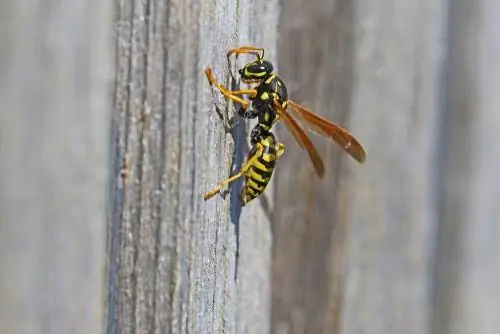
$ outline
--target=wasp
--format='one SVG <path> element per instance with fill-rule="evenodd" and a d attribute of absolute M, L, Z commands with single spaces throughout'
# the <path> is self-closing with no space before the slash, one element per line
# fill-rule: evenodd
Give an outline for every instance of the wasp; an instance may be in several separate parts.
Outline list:
<path fill-rule="evenodd" d="M 281 119 L 297 141 L 300 147 L 306 150 L 317 174 L 320 178 L 324 177 L 325 170 L 323 161 L 309 137 L 293 116 L 301 121 L 310 131 L 329 138 L 339 145 L 353 158 L 361 164 L 366 160 L 366 154 L 364 148 L 347 130 L 313 112 L 307 108 L 288 98 L 288 92 L 285 84 L 281 77 L 275 73 L 273 64 L 264 58 L 265 49 L 253 46 L 247 45 L 231 49 L 226 54 L 229 61 L 231 55 L 249 54 L 254 55 L 256 59 L 248 63 L 238 71 L 242 82 L 249 85 L 248 89 L 232 91 L 217 82 L 210 67 L 204 70 L 210 85 L 215 87 L 227 98 L 241 104 L 240 116 L 249 119 L 258 118 L 258 122 L 251 132 L 250 139 L 253 146 L 261 142 L 263 137 L 267 136 L 272 128 Z M 256 84 L 252 89 L 251 84 Z M 247 99 L 242 98 L 246 95 Z M 284 144 L 282 148 L 284 152 Z"/>

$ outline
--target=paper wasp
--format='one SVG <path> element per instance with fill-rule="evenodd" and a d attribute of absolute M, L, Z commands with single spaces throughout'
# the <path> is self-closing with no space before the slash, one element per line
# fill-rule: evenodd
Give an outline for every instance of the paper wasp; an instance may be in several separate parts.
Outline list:
<path fill-rule="evenodd" d="M 307 151 L 318 177 L 323 178 L 325 170 L 323 162 L 315 147 L 303 129 L 291 115 L 295 116 L 314 133 L 330 138 L 339 145 L 353 158 L 360 163 L 364 163 L 366 155 L 362 146 L 348 131 L 313 112 L 303 106 L 288 98 L 288 94 L 286 86 L 282 79 L 275 73 L 272 63 L 264 59 L 264 49 L 252 46 L 243 46 L 231 49 L 227 53 L 227 58 L 234 54 L 253 54 L 257 59 L 246 64 L 239 72 L 242 82 L 250 85 L 256 83 L 255 87 L 236 91 L 232 91 L 218 83 L 212 73 L 211 67 L 204 70 L 211 86 L 216 86 L 225 97 L 241 104 L 240 115 L 245 118 L 258 118 L 258 123 L 252 131 L 250 136 L 253 147 L 262 140 L 262 136 L 267 136 L 274 124 L 281 119 L 303 149 Z M 248 95 L 248 100 L 242 98 L 243 95 Z M 293 113 L 288 113 L 288 106 Z M 281 144 L 283 149 L 285 145 Z"/>

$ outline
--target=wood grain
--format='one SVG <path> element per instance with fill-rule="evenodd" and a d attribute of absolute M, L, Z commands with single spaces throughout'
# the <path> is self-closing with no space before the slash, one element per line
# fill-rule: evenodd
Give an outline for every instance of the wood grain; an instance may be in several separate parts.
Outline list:
<path fill-rule="evenodd" d="M 218 92 L 211 90 L 203 71 L 208 66 L 212 67 L 216 78 L 225 85 L 231 85 L 226 53 L 229 48 L 245 44 L 262 44 L 273 54 L 276 48 L 276 29 L 273 18 L 278 15 L 277 1 L 256 0 L 248 2 L 157 0 L 153 1 L 116 1 L 115 39 L 116 55 L 113 127 L 113 181 L 111 198 L 109 254 L 110 258 L 108 333 L 163 333 L 244 332 L 248 330 L 264 333 L 268 331 L 270 246 L 269 222 L 257 201 L 243 210 L 237 205 L 235 195 L 242 183 L 235 183 L 225 201 L 219 195 L 207 202 L 203 202 L 203 194 L 242 165 L 248 124 L 241 120 L 232 131 L 226 132 L 218 113 L 234 115 L 233 105 L 224 100 Z M 269 15 L 257 16 L 254 7 L 265 8 Z"/>
<path fill-rule="evenodd" d="M 111 117 L 110 85 L 112 81 L 111 32 L 112 8 L 106 1 L 86 1 L 42 2 L 1 1 L 0 6 L 0 104 L 2 108 L 0 115 L 0 267 L 0 332 L 5 333 L 102 333 L 104 329 L 106 202 L 109 156 L 109 128 Z"/>
<path fill-rule="evenodd" d="M 273 333 L 494 333 L 499 327 L 497 313 L 500 301 L 497 282 L 500 270 L 497 218 L 498 173 L 494 172 L 498 157 L 498 99 L 494 93 L 498 88 L 498 38 L 494 37 L 498 4 L 487 0 L 471 3 L 464 1 L 311 1 L 288 1 L 283 9 L 280 31 L 280 73 L 289 85 L 292 98 L 348 128 L 366 146 L 367 162 L 360 166 L 334 146 L 313 136 L 325 160 L 328 176 L 321 184 L 315 179 L 306 157 L 284 129 L 279 133 L 287 148 L 277 175 L 275 217 L 276 232 L 273 259 Z"/>

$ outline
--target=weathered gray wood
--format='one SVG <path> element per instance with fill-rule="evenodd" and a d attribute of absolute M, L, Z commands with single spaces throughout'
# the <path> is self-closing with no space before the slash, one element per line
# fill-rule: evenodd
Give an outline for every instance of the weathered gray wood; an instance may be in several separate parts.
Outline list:
<path fill-rule="evenodd" d="M 498 133 L 500 129 L 500 99 L 498 94 L 500 87 L 500 62 L 498 55 L 500 48 L 498 16 L 500 12 L 500 5 L 497 1 L 483 0 L 476 2 L 460 1 L 450 2 L 449 47 L 448 69 L 445 111 L 442 123 L 444 142 L 441 150 L 439 186 L 439 236 L 437 240 L 436 275 L 432 333 L 479 333 L 484 334 L 497 333 L 500 327 L 500 287 L 498 283 L 500 279 L 500 228 L 499 221 L 500 175 L 498 167 L 500 160 L 500 142 Z"/>
<path fill-rule="evenodd" d="M 276 190 L 273 286 L 273 328 L 276 333 L 336 333 L 339 327 L 341 304 L 344 286 L 342 269 L 343 264 L 347 221 L 345 209 L 350 173 L 365 173 L 368 167 L 359 165 L 343 153 L 340 148 L 316 136 L 311 136 L 325 162 L 326 172 L 325 179 L 319 182 L 305 152 L 301 150 L 287 131 L 280 126 L 280 139 L 285 142 L 286 150 L 277 172 Z M 290 98 L 342 125 L 349 127 L 348 114 L 351 105 L 350 94 L 353 83 L 354 71 L 353 67 L 354 47 L 353 34 L 355 9 L 353 1 L 337 1 L 319 0 L 306 2 L 297 0 L 288 2 L 283 8 L 280 36 L 279 72 L 288 84 Z M 367 137 L 360 136 L 360 140 L 364 143 Z M 359 129 L 353 133 L 358 137 Z"/>
<path fill-rule="evenodd" d="M 306 285 L 305 291 L 296 291 L 298 306 L 282 309 L 282 327 L 289 326 L 291 332 L 340 332 L 344 333 L 385 332 L 425 333 L 428 323 L 427 312 L 430 306 L 426 289 L 430 288 L 430 256 L 433 232 L 432 189 L 434 153 L 431 142 L 439 106 L 438 98 L 440 42 L 443 32 L 441 3 L 385 3 L 338 1 L 330 11 L 325 3 L 313 6 L 308 18 L 289 23 L 287 35 L 293 42 L 283 41 L 296 47 L 294 63 L 289 65 L 283 60 L 282 75 L 287 75 L 286 68 L 299 69 L 298 80 L 301 84 L 298 99 L 346 126 L 367 147 L 368 159 L 365 165 L 359 166 L 343 155 L 327 153 L 339 150 L 333 146 L 324 151 L 331 176 L 317 186 L 312 186 L 302 197 L 294 200 L 297 205 L 312 206 L 309 216 L 303 215 L 296 221 L 286 221 L 285 226 L 302 226 L 302 244 L 311 248 L 296 266 Z M 278 181 L 278 187 L 288 187 L 285 193 L 297 194 L 289 180 Z M 299 30 L 311 44 L 300 45 Z M 291 208 L 279 203 L 276 207 L 291 212 Z M 309 61 L 312 66 L 299 66 Z M 298 217 L 296 211 L 289 217 Z M 284 269 L 280 275 L 287 277 Z M 324 143 L 318 141 L 320 149 Z"/>
<path fill-rule="evenodd" d="M 359 0 L 356 20 L 355 82 L 352 95 L 352 128 L 366 145 L 368 153 L 367 163 L 354 174 L 350 185 L 350 200 L 347 208 L 349 225 L 349 245 L 346 256 L 346 283 L 342 322 L 342 333 L 428 333 L 432 308 L 433 264 L 437 222 L 436 205 L 438 194 L 436 185 L 437 159 L 440 152 L 440 129 L 443 63 L 445 57 L 446 15 L 445 1 L 419 1 L 381 2 L 376 5 L 370 1 Z"/>
<path fill-rule="evenodd" d="M 113 177 L 109 248 L 110 260 L 108 333 L 211 333 L 224 331 L 229 333 L 250 332 L 263 333 L 268 332 L 270 239 L 269 223 L 257 201 L 241 211 L 234 202 L 216 197 L 207 202 L 203 202 L 203 194 L 229 175 L 236 145 L 237 160 L 241 160 L 242 145 L 246 139 L 243 122 L 231 133 L 226 133 L 215 109 L 214 98 L 203 71 L 207 65 L 213 67 L 217 79 L 228 85 L 229 70 L 226 58 L 228 48 L 244 44 L 259 44 L 265 46 L 271 55 L 275 52 L 277 1 L 188 1 L 174 0 L 134 1 L 116 1 L 116 79 L 113 150 Z M 220 110 L 233 112 L 233 108 L 217 92 L 215 102 Z M 264 8 L 265 16 L 258 16 L 254 8 Z"/>
<path fill-rule="evenodd" d="M 108 94 L 111 81 L 111 36 L 112 8 L 107 1 L 66 1 L 62 2 L 8 1 L 0 2 L 0 106 L 0 231 L 0 333 L 102 333 L 104 322 L 106 192 L 109 160 L 108 150 L 111 101 Z"/>
<path fill-rule="evenodd" d="M 281 33 L 280 73 L 289 82 L 291 97 L 349 128 L 367 149 L 367 163 L 361 167 L 320 140 L 316 141 L 325 158 L 329 176 L 319 185 L 305 163 L 306 155 L 290 143 L 277 174 L 275 265 L 273 283 L 273 330 L 279 333 L 495 333 L 499 327 L 500 294 L 497 283 L 500 277 L 500 254 L 496 241 L 500 233 L 498 228 L 499 146 L 496 134 L 499 126 L 498 106 L 499 72 L 497 26 L 499 7 L 494 1 L 381 1 L 308 1 L 289 1 L 284 9 Z M 294 141 L 285 131 L 281 131 L 286 144 Z"/>

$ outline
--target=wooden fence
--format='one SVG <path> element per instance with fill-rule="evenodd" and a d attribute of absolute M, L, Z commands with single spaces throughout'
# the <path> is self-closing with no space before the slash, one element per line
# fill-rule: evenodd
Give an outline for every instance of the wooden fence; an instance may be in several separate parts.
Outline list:
<path fill-rule="evenodd" d="M 499 190 L 500 141 L 496 139 L 500 124 L 498 15 L 500 4 L 492 0 L 424 1 L 317 0 L 263 1 L 189 1 L 171 0 L 106 2 L 73 0 L 60 3 L 10 0 L 0 3 L 0 256 L 0 327 L 2 333 L 165 333 L 440 333 L 496 333 L 500 327 Z M 325 159 L 328 174 L 322 182 L 316 180 L 305 155 L 280 124 L 278 134 L 287 147 L 267 196 L 243 209 L 233 202 L 239 182 L 225 201 L 219 197 L 204 203 L 201 195 L 240 166 L 244 157 L 249 124 L 240 121 L 233 130 L 225 130 L 219 115 L 234 115 L 234 107 L 210 89 L 202 70 L 211 65 L 218 80 L 230 85 L 226 49 L 243 44 L 261 44 L 289 86 L 291 98 L 349 128 L 367 149 L 367 162 L 360 166 L 327 141 L 313 137 Z"/>

